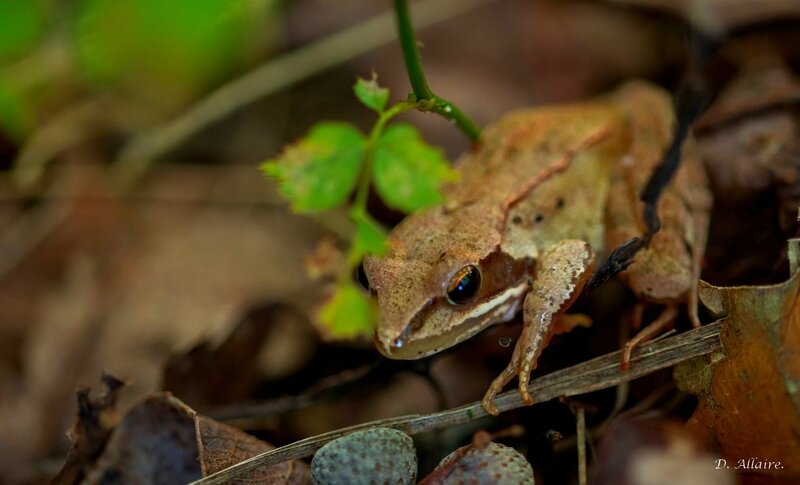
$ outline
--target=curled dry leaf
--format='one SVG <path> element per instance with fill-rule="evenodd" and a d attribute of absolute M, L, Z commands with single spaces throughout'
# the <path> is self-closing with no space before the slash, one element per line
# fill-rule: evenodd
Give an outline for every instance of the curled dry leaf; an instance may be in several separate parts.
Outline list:
<path fill-rule="evenodd" d="M 99 397 L 93 398 L 89 396 L 90 389 L 84 386 L 78 389 L 77 393 L 78 409 L 78 418 L 71 428 L 66 432 L 72 442 L 72 446 L 63 467 L 57 476 L 53 478 L 52 483 L 78 483 L 87 469 L 102 451 L 114 426 L 118 423 L 119 419 L 116 410 L 116 403 L 118 394 L 124 383 L 111 375 L 104 374 L 101 379 L 105 387 L 103 394 Z"/>
<path fill-rule="evenodd" d="M 98 399 L 88 399 L 88 388 L 78 392 L 79 418 L 70 433 L 73 443 L 68 459 L 61 471 L 52 481 L 57 484 L 98 483 L 138 483 L 169 484 L 190 482 L 274 447 L 237 429 L 202 416 L 169 393 L 152 394 L 131 409 L 120 422 L 113 418 L 120 381 L 105 375 L 103 379 L 109 391 Z M 310 484 L 310 471 L 303 462 L 291 461 L 251 472 L 230 483 L 265 484 Z"/>
<path fill-rule="evenodd" d="M 197 462 L 197 450 L 194 433 L 194 411 L 168 393 L 152 395 L 133 408 L 111 433 L 103 451 L 86 473 L 82 483 L 148 483 L 161 484 L 184 483 L 200 478 L 200 472 Z"/>
<path fill-rule="evenodd" d="M 699 404 L 687 426 L 713 444 L 727 464 L 741 473 L 769 474 L 784 477 L 800 477 L 800 396 L 800 306 L 796 305 L 800 278 L 798 271 L 800 239 L 789 241 L 789 255 L 792 268 L 792 276 L 784 283 L 765 286 L 717 287 L 701 281 L 699 297 L 712 312 L 724 316 L 721 338 L 725 358 L 717 354 L 676 367 L 675 374 L 679 387 L 699 396 Z"/>
<path fill-rule="evenodd" d="M 251 436 L 234 427 L 223 424 L 201 415 L 196 415 L 195 420 L 197 441 L 199 452 L 199 458 L 203 476 L 206 476 L 229 467 L 255 455 L 275 448 L 271 445 Z M 303 462 L 295 460 L 256 469 L 228 482 L 234 484 L 281 484 L 298 485 L 311 483 L 311 475 L 308 466 Z"/>

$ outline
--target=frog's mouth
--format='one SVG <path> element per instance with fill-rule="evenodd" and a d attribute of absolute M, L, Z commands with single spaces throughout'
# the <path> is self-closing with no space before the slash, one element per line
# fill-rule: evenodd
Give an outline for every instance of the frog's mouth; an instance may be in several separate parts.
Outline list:
<path fill-rule="evenodd" d="M 441 325 L 409 323 L 402 330 L 399 335 L 376 335 L 376 346 L 381 353 L 389 358 L 403 360 L 419 359 L 439 352 L 455 345 L 471 337 L 492 324 L 508 322 L 517 314 L 521 306 L 528 288 L 527 280 L 490 297 L 484 301 L 465 310 L 451 313 L 450 322 L 445 331 Z"/>

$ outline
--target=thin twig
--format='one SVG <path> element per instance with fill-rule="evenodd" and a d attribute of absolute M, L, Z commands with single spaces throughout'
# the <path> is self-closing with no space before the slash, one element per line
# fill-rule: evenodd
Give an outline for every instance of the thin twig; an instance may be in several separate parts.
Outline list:
<path fill-rule="evenodd" d="M 590 290 L 599 287 L 615 275 L 623 271 L 632 264 L 637 253 L 649 246 L 652 239 L 660 230 L 661 224 L 658 212 L 658 206 L 663 192 L 670 184 L 681 165 L 682 157 L 682 148 L 690 134 L 692 125 L 704 111 L 710 101 L 710 95 L 704 71 L 706 65 L 723 40 L 709 32 L 698 31 L 690 26 L 688 32 L 689 61 L 675 95 L 675 125 L 673 134 L 661 160 L 654 168 L 639 197 L 643 205 L 641 218 L 644 225 L 644 233 L 627 241 L 613 250 L 605 261 L 595 273 L 586 287 Z M 696 247 L 702 248 L 706 245 L 696 242 Z M 697 305 L 690 305 L 690 317 L 693 309 Z M 695 277 L 699 277 L 699 271 Z"/>
<path fill-rule="evenodd" d="M 640 401 L 625 411 L 609 417 L 599 424 L 587 430 L 588 443 L 592 448 L 593 439 L 600 437 L 607 431 L 615 417 L 635 417 L 639 418 L 648 416 L 656 402 L 665 396 L 667 392 L 675 389 L 674 385 L 665 385 L 656 389 Z M 576 446 L 578 441 L 578 437 L 573 435 L 558 441 L 553 447 L 553 452 L 557 454 L 570 450 Z M 660 408 L 662 410 L 671 404 L 672 400 Z M 678 393 L 685 398 L 686 394 Z"/>
<path fill-rule="evenodd" d="M 144 173 L 151 163 L 202 129 L 228 116 L 241 107 L 356 57 L 393 40 L 395 36 L 393 29 L 394 17 L 390 10 L 355 26 L 299 48 L 287 54 L 267 61 L 259 67 L 219 88 L 198 102 L 180 116 L 133 138 L 121 150 L 114 163 L 115 176 L 124 187 L 129 187 Z M 429 0 L 415 4 L 417 28 L 423 29 L 497 0 Z"/>
<path fill-rule="evenodd" d="M 585 412 L 583 407 L 577 407 L 576 425 L 578 465 L 578 481 L 579 485 L 586 485 L 587 483 L 586 443 L 586 431 Z"/>
<path fill-rule="evenodd" d="M 537 402 L 545 402 L 557 397 L 583 394 L 615 386 L 702 355 L 722 350 L 719 336 L 722 320 L 678 335 L 672 338 L 646 344 L 634 351 L 629 371 L 620 371 L 621 352 L 617 351 L 541 377 L 531 382 L 530 389 Z M 250 458 L 193 483 L 197 485 L 222 484 L 255 469 L 309 456 L 328 442 L 356 431 L 378 427 L 389 427 L 411 434 L 443 428 L 465 423 L 488 416 L 479 401 L 453 409 L 426 415 L 410 415 L 369 422 L 333 431 L 305 439 Z M 494 402 L 501 412 L 524 407 L 517 391 L 513 390 L 499 395 Z"/>

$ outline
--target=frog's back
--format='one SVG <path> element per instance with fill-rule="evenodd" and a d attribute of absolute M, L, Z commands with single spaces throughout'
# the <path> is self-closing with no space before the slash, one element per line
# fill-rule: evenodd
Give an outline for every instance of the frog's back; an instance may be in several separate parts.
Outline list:
<path fill-rule="evenodd" d="M 480 197 L 498 205 L 504 217 L 500 224 L 504 251 L 517 257 L 536 256 L 535 252 L 563 239 L 579 239 L 587 241 L 599 251 L 603 243 L 603 210 L 608 190 L 609 173 L 623 155 L 628 142 L 628 128 L 622 111 L 607 98 L 594 101 L 519 111 L 506 116 L 487 130 L 484 145 L 461 160 L 459 166 L 464 178 L 449 196 L 454 200 L 462 201 Z"/>
<path fill-rule="evenodd" d="M 564 239 L 579 239 L 587 242 L 600 254 L 644 233 L 640 194 L 671 140 L 674 121 L 671 99 L 665 90 L 644 82 L 636 81 L 625 84 L 610 96 L 599 101 L 519 112 L 504 119 L 493 128 L 505 134 L 506 143 L 498 136 L 491 137 L 497 156 L 485 158 L 492 170 L 499 167 L 504 159 L 508 160 L 507 175 L 488 182 L 507 184 L 512 194 L 503 227 L 502 243 L 505 251 L 517 257 L 532 255 Z M 705 244 L 711 198 L 701 164 L 690 139 L 684 152 L 682 166 L 662 196 L 659 204 L 662 226 L 649 247 L 638 255 L 635 263 L 621 276 L 638 295 L 652 301 L 673 301 L 690 292 L 699 275 L 699 260 Z M 539 180 L 524 176 L 528 173 L 537 173 Z M 499 189 L 493 186 L 490 193 L 499 193 Z M 471 158 L 467 162 L 481 161 Z"/>
<path fill-rule="evenodd" d="M 515 111 L 505 116 L 485 130 L 481 143 L 455 163 L 461 174 L 461 180 L 444 189 L 451 206 L 464 205 L 478 201 L 500 203 L 505 210 L 527 195 L 544 181 L 565 171 L 575 157 L 611 138 L 620 135 L 622 114 L 612 103 L 602 100 L 588 102 L 544 107 Z"/>
<path fill-rule="evenodd" d="M 536 256 L 536 252 L 564 239 L 586 240 L 599 253 L 641 233 L 643 228 L 635 219 L 638 212 L 636 201 L 640 188 L 658 162 L 669 139 L 673 120 L 668 94 L 649 84 L 639 82 L 626 85 L 610 96 L 592 101 L 512 112 L 487 128 L 479 145 L 459 159 L 456 165 L 461 175 L 460 179 L 444 188 L 447 203 L 410 216 L 392 231 L 389 241 L 394 259 L 419 265 L 419 271 L 447 272 L 454 267 L 483 259 L 502 246 L 503 251 L 515 257 Z M 613 182 L 624 171 L 624 177 L 637 177 L 623 183 L 626 196 L 613 198 L 622 203 L 629 197 L 631 220 L 623 229 L 608 219 L 607 203 Z M 679 223 L 673 233 L 693 229 Z M 611 234 L 604 230 L 610 223 L 612 228 Z M 633 93 L 630 101 L 620 101 Z M 685 257 L 681 256 L 681 265 L 686 266 Z M 630 162 L 635 167 L 623 169 Z"/>
<path fill-rule="evenodd" d="M 504 233 L 511 212 L 524 201 L 539 193 L 542 184 L 558 180 L 577 158 L 599 146 L 606 146 L 609 139 L 619 139 L 622 134 L 620 111 L 609 101 L 596 101 L 522 110 L 510 113 L 486 129 L 480 143 L 455 163 L 460 175 L 459 180 L 444 187 L 443 191 L 447 200 L 444 206 L 435 207 L 409 217 L 393 230 L 389 242 L 394 254 L 403 259 L 426 260 L 429 265 L 437 262 L 443 253 L 460 253 L 459 259 L 481 260 L 505 242 Z M 531 235 L 525 235 L 529 248 Z M 588 179 L 586 187 L 592 187 L 592 181 Z"/>

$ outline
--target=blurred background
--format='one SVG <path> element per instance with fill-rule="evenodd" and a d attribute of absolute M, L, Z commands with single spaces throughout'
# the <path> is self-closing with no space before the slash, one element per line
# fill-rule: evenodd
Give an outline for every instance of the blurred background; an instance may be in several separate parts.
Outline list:
<path fill-rule="evenodd" d="M 374 115 L 356 101 L 350 89 L 357 76 L 368 78 L 374 70 L 396 102 L 410 91 L 387 2 L 360 0 L 29 0 L 0 0 L 0 431 L 0 476 L 12 482 L 35 482 L 58 471 L 69 444 L 64 432 L 75 417 L 75 386 L 97 383 L 102 370 L 128 381 L 121 409 L 158 389 L 169 390 L 198 410 L 297 393 L 327 377 L 369 365 L 377 358 L 369 342 L 325 343 L 304 316 L 316 302 L 322 286 L 307 277 L 306 260 L 322 240 L 346 241 L 351 226 L 342 212 L 307 219 L 295 216 L 256 167 L 321 119 L 346 120 L 368 130 Z M 413 5 L 429 85 L 483 125 L 516 107 L 580 99 L 611 89 L 625 79 L 646 77 L 674 91 L 686 63 L 685 18 L 736 34 L 712 69 L 719 90 L 750 59 L 774 59 L 788 85 L 769 106 L 799 100 L 795 77 L 800 57 L 796 5 L 776 1 L 777 9 L 755 7 L 758 2 L 711 2 L 708 12 L 681 11 L 684 2 L 656 1 L 430 0 Z M 730 190 L 712 231 L 706 278 L 719 284 L 779 281 L 786 276 L 785 237 L 796 212 L 795 169 L 754 167 L 746 161 L 739 172 L 726 167 L 713 179 L 716 190 Z M 408 373 L 374 382 L 359 401 L 346 396 L 332 404 L 245 423 L 277 444 L 371 418 L 436 410 L 442 394 L 448 407 L 477 399 L 495 372 L 480 359 L 466 359 L 456 353 L 435 361 L 439 394 L 424 379 Z M 451 160 L 468 147 L 468 140 L 449 123 L 431 114 L 406 114 L 430 143 L 444 147 Z M 556 368 L 615 347 L 618 337 L 585 332 L 571 345 L 572 355 L 551 363 Z M 736 243 L 745 234 L 774 259 L 754 258 Z M 570 413 L 547 408 L 552 425 L 572 422 Z M 747 219 L 769 223 L 764 235 L 752 233 L 752 225 L 730 223 Z M 400 218 L 375 202 L 375 213 L 389 225 Z M 558 459 L 534 467 L 559 478 Z M 796 143 L 797 131 L 789 128 L 786 143 Z M 712 134 L 718 120 L 711 119 L 703 128 Z M 625 301 L 613 288 L 610 301 Z M 741 109 L 764 109 L 755 101 Z"/>

